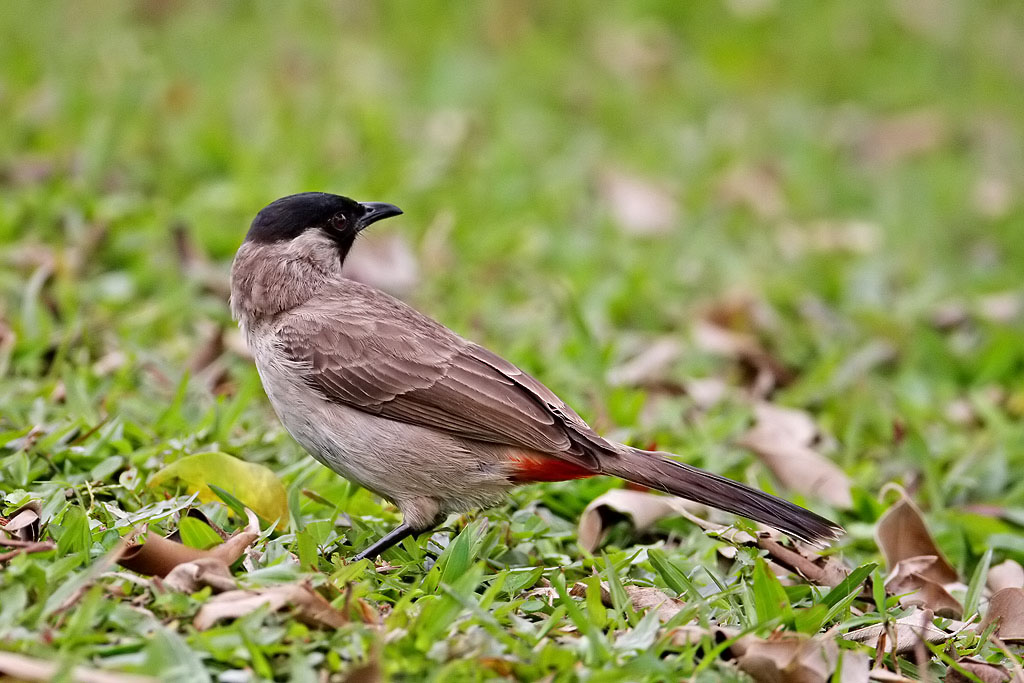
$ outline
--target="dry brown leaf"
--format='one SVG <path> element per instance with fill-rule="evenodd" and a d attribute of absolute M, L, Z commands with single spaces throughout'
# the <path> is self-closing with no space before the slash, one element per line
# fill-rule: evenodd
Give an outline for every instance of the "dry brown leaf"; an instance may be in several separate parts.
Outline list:
<path fill-rule="evenodd" d="M 733 360 L 738 361 L 749 376 L 749 392 L 756 397 L 763 397 L 779 386 L 783 386 L 792 380 L 793 374 L 782 362 L 765 349 L 753 335 L 733 330 L 711 320 L 699 319 L 691 326 L 691 337 L 696 348 L 710 354 Z"/>
<path fill-rule="evenodd" d="M 874 121 L 864 133 L 856 144 L 857 152 L 861 159 L 870 164 L 891 165 L 928 152 L 938 147 L 946 141 L 950 130 L 945 118 L 939 111 L 926 109 L 899 114 Z"/>
<path fill-rule="evenodd" d="M 948 404 L 944 412 L 946 418 L 951 422 L 962 427 L 975 426 L 980 424 L 979 417 L 970 401 L 962 398 L 955 399 Z"/>
<path fill-rule="evenodd" d="M 654 587 L 644 587 L 632 585 L 628 585 L 623 587 L 635 609 L 645 611 L 649 609 L 656 610 L 659 620 L 663 623 L 668 621 L 682 610 L 685 603 L 664 593 L 661 589 Z"/>
<path fill-rule="evenodd" d="M 606 69 L 620 78 L 631 83 L 646 80 L 658 75 L 673 63 L 673 48 L 674 42 L 663 26 L 657 23 L 645 23 L 637 25 L 626 25 L 622 22 L 612 22 L 595 31 L 592 46 L 594 57 Z M 503 33 L 508 31 L 503 25 Z"/>
<path fill-rule="evenodd" d="M 570 595 L 580 598 L 585 598 L 588 588 L 588 584 L 581 581 L 575 583 L 569 591 Z M 611 597 L 607 582 L 599 582 L 600 596 L 603 604 L 607 606 L 612 606 Z"/>
<path fill-rule="evenodd" d="M 927 529 L 921 511 L 905 494 L 900 499 L 887 510 L 880 519 L 876 527 L 876 541 L 886 560 L 886 566 L 892 571 L 901 561 L 924 556 L 935 556 L 937 560 L 920 573 L 925 577 L 941 585 L 958 582 L 959 576 L 935 543 Z"/>
<path fill-rule="evenodd" d="M 1010 588 L 1003 589 L 993 595 L 990 600 L 988 610 L 978 629 L 979 633 L 983 631 L 991 624 L 998 621 L 995 635 L 1004 642 L 1024 642 L 1024 588 Z"/>
<path fill-rule="evenodd" d="M 204 630 L 223 619 L 233 619 L 250 613 L 266 605 L 272 612 L 280 610 L 289 605 L 294 607 L 300 620 L 310 626 L 321 628 L 338 628 L 348 622 L 345 615 L 334 607 L 307 582 L 301 582 L 274 586 L 254 591 L 238 590 L 225 592 L 211 598 L 201 607 L 194 620 L 193 624 L 197 630 Z"/>
<path fill-rule="evenodd" d="M 33 543 L 39 540 L 41 504 L 37 501 L 31 501 L 12 512 L 8 519 L 0 518 L 0 545 L 5 545 L 4 538 L 11 538 L 26 542 Z"/>
<path fill-rule="evenodd" d="M 966 323 L 970 318 L 970 311 L 966 302 L 961 299 L 954 299 L 940 303 L 933 308 L 930 314 L 930 321 L 933 326 L 942 331 L 950 331 Z"/>
<path fill-rule="evenodd" d="M 926 575 L 939 560 L 935 555 L 912 557 L 901 561 L 895 566 L 886 580 L 885 587 L 888 594 L 901 595 L 900 603 L 903 607 L 918 605 L 930 609 L 937 615 L 956 619 L 962 617 L 963 607 L 949 592 L 945 586 Z"/>
<path fill-rule="evenodd" d="M 1009 323 L 1019 318 L 1024 310 L 1024 296 L 1018 291 L 1009 291 L 992 294 L 982 297 L 977 303 L 977 312 L 979 317 L 990 322 L 1001 323 Z"/>
<path fill-rule="evenodd" d="M 641 236 L 659 235 L 667 233 L 676 225 L 678 218 L 678 210 L 676 200 L 665 186 L 649 180 L 614 170 L 608 170 L 601 174 L 599 181 L 599 191 L 610 212 L 615 223 L 626 234 Z"/>
<path fill-rule="evenodd" d="M 884 651 L 905 654 L 913 651 L 920 638 L 931 644 L 944 643 L 954 635 L 934 626 L 926 613 L 914 607 L 904 616 L 889 624 L 892 637 L 885 637 Z M 840 637 L 846 640 L 877 648 L 881 637 L 886 632 L 884 624 L 879 623 L 842 634 Z"/>
<path fill-rule="evenodd" d="M 741 633 L 740 629 L 730 626 L 723 626 L 715 625 L 707 628 L 695 623 L 679 626 L 669 631 L 674 645 L 681 646 L 693 645 L 699 643 L 709 635 L 715 643 L 720 643 L 737 637 Z"/>
<path fill-rule="evenodd" d="M 685 392 L 698 408 L 708 410 L 724 400 L 730 394 L 730 387 L 725 381 L 717 377 L 707 377 L 703 378 L 688 378 L 683 384 Z"/>
<path fill-rule="evenodd" d="M 417 259 L 405 237 L 398 233 L 381 233 L 367 232 L 362 235 L 342 267 L 343 276 L 363 283 L 395 295 L 407 294 L 413 290 L 420 281 L 419 268 Z"/>
<path fill-rule="evenodd" d="M 713 322 L 706 320 L 697 320 L 692 329 L 692 335 L 695 345 L 701 350 L 711 354 L 733 359 L 756 356 L 764 352 L 756 338 L 749 334 L 735 331 Z"/>
<path fill-rule="evenodd" d="M 578 545 L 589 552 L 597 548 L 600 543 L 606 529 L 619 519 L 625 517 L 631 520 L 634 527 L 642 532 L 661 519 L 680 515 L 682 511 L 703 510 L 703 506 L 683 500 L 679 498 L 625 489 L 612 489 L 592 501 L 581 515 L 578 528 Z"/>
<path fill-rule="evenodd" d="M 612 386 L 639 387 L 659 386 L 664 384 L 672 366 L 682 354 L 683 346 L 676 337 L 666 336 L 653 341 L 637 354 L 627 361 L 609 370 L 607 374 L 608 383 Z"/>
<path fill-rule="evenodd" d="M 1024 588 L 1024 568 L 1018 563 L 1011 558 L 999 564 L 991 567 L 987 577 L 987 585 L 989 589 L 993 594 L 997 593 L 1006 588 Z"/>
<path fill-rule="evenodd" d="M 61 671 L 61 663 L 13 653 L 0 651 L 0 672 L 5 680 L 8 676 L 17 681 L 52 681 Z M 147 676 L 114 672 L 80 666 L 76 666 L 66 673 L 66 680 L 72 680 L 78 683 L 158 683 L 158 679 Z"/>
<path fill-rule="evenodd" d="M 717 192 L 719 199 L 727 205 L 738 205 L 746 207 L 761 219 L 778 218 L 784 213 L 787 207 L 780 181 L 778 169 L 771 165 L 764 164 L 755 166 L 737 166 L 729 170 L 718 183 Z"/>
<path fill-rule="evenodd" d="M 121 566 L 141 574 L 165 577 L 178 565 L 207 558 L 213 558 L 229 566 L 235 562 L 259 536 L 258 518 L 250 510 L 246 510 L 249 517 L 248 527 L 237 532 L 222 543 L 207 550 L 199 550 L 151 533 L 142 544 L 129 544 L 117 561 Z"/>
<path fill-rule="evenodd" d="M 812 416 L 805 411 L 765 402 L 759 402 L 754 405 L 754 413 L 757 425 L 787 437 L 791 440 L 808 447 L 813 444 L 819 436 L 819 430 Z"/>
<path fill-rule="evenodd" d="M 749 449 L 759 457 L 786 488 L 821 499 L 836 507 L 848 509 L 852 506 L 851 486 L 848 478 L 840 468 L 810 447 L 818 431 L 807 413 L 763 403 L 755 407 L 756 421 L 754 426 L 739 439 L 739 444 Z"/>
<path fill-rule="evenodd" d="M 776 564 L 799 575 L 814 584 L 832 587 L 838 586 L 849 574 L 849 569 L 836 557 L 813 554 L 800 547 L 791 548 L 784 546 L 766 534 L 759 534 L 756 545 L 767 552 L 770 559 Z"/>
<path fill-rule="evenodd" d="M 1010 182 L 1004 177 L 990 175 L 978 178 L 974 185 L 972 193 L 973 204 L 976 210 L 981 216 L 992 219 L 1002 218 L 1012 209 L 1016 200 L 1014 189 Z"/>
<path fill-rule="evenodd" d="M 679 599 L 671 597 L 659 588 L 629 585 L 623 587 L 633 607 L 640 611 L 656 608 L 660 622 L 666 622 L 682 609 L 685 603 Z M 602 604 L 608 607 L 614 607 L 607 582 L 602 581 L 599 585 Z M 579 598 L 585 598 L 589 586 L 583 582 L 576 582 L 570 590 L 570 594 Z"/>
<path fill-rule="evenodd" d="M 983 683 L 1005 683 L 1011 680 L 1010 672 L 1000 665 L 990 663 L 975 659 L 965 657 L 957 660 L 957 665 L 971 674 Z M 951 667 L 947 670 L 944 683 L 972 683 L 973 679 L 969 678 L 955 669 Z"/>
<path fill-rule="evenodd" d="M 210 587 L 215 592 L 224 592 L 236 589 L 237 585 L 227 564 L 219 558 L 213 557 L 206 557 L 177 565 L 169 572 L 163 580 L 163 585 L 176 591 L 189 594 L 194 593 L 206 587 Z"/>
<path fill-rule="evenodd" d="M 764 640 L 750 637 L 744 638 L 732 650 L 743 650 L 737 660 L 738 666 L 759 683 L 827 683 L 832 680 L 837 668 L 840 664 L 840 650 L 832 639 L 791 636 L 787 634 L 778 639 Z M 839 674 L 839 681 L 867 682 L 870 661 L 866 654 L 852 651 L 842 651 L 842 668 Z"/>
<path fill-rule="evenodd" d="M 367 662 L 353 667 L 348 670 L 344 678 L 344 683 L 381 683 L 385 680 L 382 668 L 380 662 L 380 654 L 379 647 L 374 647 Z"/>

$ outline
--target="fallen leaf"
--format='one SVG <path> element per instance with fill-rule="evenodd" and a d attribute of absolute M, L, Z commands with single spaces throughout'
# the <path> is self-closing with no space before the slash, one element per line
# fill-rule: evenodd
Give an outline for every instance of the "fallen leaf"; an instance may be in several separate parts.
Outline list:
<path fill-rule="evenodd" d="M 189 594 L 194 593 L 206 587 L 210 587 L 215 592 L 224 592 L 236 589 L 237 585 L 231 573 L 229 565 L 218 557 L 206 557 L 179 564 L 168 573 L 163 580 L 163 585 L 176 591 Z"/>
<path fill-rule="evenodd" d="M 368 661 L 360 665 L 356 665 L 348 670 L 344 678 L 344 683 L 381 683 L 385 680 L 380 660 L 380 647 L 373 646 Z"/>
<path fill-rule="evenodd" d="M 213 484 L 225 490 L 267 521 L 276 522 L 280 530 L 287 525 L 288 517 L 287 492 L 283 484 L 273 471 L 262 465 L 247 462 L 222 452 L 206 452 L 183 457 L 155 473 L 149 483 L 150 487 L 165 485 L 174 480 L 179 480 L 187 486 L 188 491 L 197 493 L 200 501 L 211 502 L 220 500 L 208 485 Z"/>
<path fill-rule="evenodd" d="M 583 512 L 580 518 L 578 529 L 578 545 L 590 553 L 598 547 L 606 529 L 623 516 L 629 519 L 638 531 L 642 532 L 661 519 L 680 515 L 682 510 L 702 510 L 703 506 L 674 497 L 624 489 L 612 489 L 592 501 Z"/>
<path fill-rule="evenodd" d="M 685 603 L 681 600 L 671 597 L 659 588 L 631 585 L 627 585 L 623 588 L 633 607 L 638 610 L 643 611 L 650 609 L 655 609 L 661 622 L 666 622 L 682 609 Z M 601 601 L 606 607 L 615 607 L 606 581 L 599 584 Z M 583 582 L 576 582 L 569 591 L 572 596 L 585 599 L 589 585 Z"/>
<path fill-rule="evenodd" d="M 989 589 L 993 594 L 997 593 L 1006 588 L 1024 588 L 1024 568 L 1018 563 L 1011 558 L 999 564 L 991 567 L 987 577 L 987 585 Z"/>
<path fill-rule="evenodd" d="M 971 402 L 967 399 L 959 398 L 952 401 L 947 405 L 944 412 L 945 416 L 950 422 L 963 427 L 981 425 L 980 421 Z"/>
<path fill-rule="evenodd" d="M 961 299 L 955 299 L 941 302 L 933 308 L 930 314 L 930 321 L 933 326 L 942 331 L 950 331 L 965 324 L 970 318 L 970 311 L 966 302 Z"/>
<path fill-rule="evenodd" d="M 925 524 L 921 510 L 904 494 L 900 499 L 883 514 L 876 526 L 876 541 L 886 561 L 886 565 L 891 571 L 902 561 L 925 556 L 933 556 L 937 559 L 919 574 L 941 585 L 958 582 L 959 576 L 934 542 Z"/>
<path fill-rule="evenodd" d="M 228 566 L 235 562 L 259 536 L 258 520 L 251 511 L 247 511 L 249 515 L 248 526 L 232 535 L 222 543 L 206 550 L 190 547 L 155 534 L 146 534 L 144 529 L 139 531 L 139 538 L 146 538 L 142 543 L 129 543 L 116 561 L 122 566 L 140 574 L 166 577 L 179 565 L 212 558 Z"/>
<path fill-rule="evenodd" d="M 342 268 L 343 276 L 396 295 L 406 294 L 412 291 L 420 281 L 419 266 L 415 255 L 405 237 L 397 233 L 378 233 L 368 232 L 362 234 L 351 254 L 345 261 Z"/>
<path fill-rule="evenodd" d="M 672 366 L 682 354 L 684 348 L 676 337 L 667 336 L 655 340 L 628 361 L 610 369 L 607 375 L 608 383 L 612 386 L 639 387 L 649 387 L 663 384 Z"/>
<path fill-rule="evenodd" d="M 678 626 L 669 632 L 673 644 L 680 647 L 697 644 L 709 636 L 716 645 L 735 638 L 742 632 L 738 627 L 714 625 L 705 627 L 695 623 Z"/>
<path fill-rule="evenodd" d="M 1024 588 L 1017 588 L 1011 587 L 1002 589 L 991 597 L 987 613 L 978 628 L 979 633 L 983 631 L 992 623 L 999 622 L 994 634 L 1005 642 L 1024 642 Z"/>
<path fill-rule="evenodd" d="M 632 585 L 627 585 L 623 588 L 635 609 L 645 611 L 651 609 L 656 610 L 659 620 L 663 623 L 668 621 L 684 608 L 685 603 L 677 598 L 673 598 L 657 587 L 644 587 Z"/>
<path fill-rule="evenodd" d="M 894 637 L 885 639 L 884 651 L 905 654 L 913 651 L 919 639 L 931 644 L 945 643 L 953 635 L 934 626 L 922 610 L 914 607 L 904 616 L 890 623 L 889 627 Z M 846 640 L 877 648 L 880 638 L 886 631 L 885 624 L 879 623 L 842 634 L 840 637 Z"/>
<path fill-rule="evenodd" d="M 804 446 L 810 446 L 818 439 L 820 432 L 812 416 L 805 411 L 765 402 L 759 402 L 754 405 L 754 413 L 756 420 L 756 426 L 761 426 Z"/>
<path fill-rule="evenodd" d="M 225 592 L 210 598 L 200 609 L 192 623 L 197 630 L 205 630 L 221 620 L 241 617 L 265 606 L 272 612 L 278 611 L 289 605 L 295 608 L 297 618 L 308 626 L 337 629 L 347 623 L 345 616 L 335 608 L 307 582 L 301 582 L 273 586 L 257 590 L 237 590 Z"/>
<path fill-rule="evenodd" d="M 641 82 L 656 77 L 673 64 L 674 42 L 663 26 L 657 23 L 643 23 L 632 25 L 613 21 L 595 31 L 591 47 L 595 59 L 599 61 L 603 67 L 621 79 L 630 83 Z M 508 30 L 502 26 L 503 33 Z"/>
<path fill-rule="evenodd" d="M 1007 291 L 988 295 L 978 300 L 977 305 L 977 312 L 980 318 L 994 323 L 1009 323 L 1019 318 L 1024 310 L 1024 296 L 1018 291 Z"/>
<path fill-rule="evenodd" d="M 848 477 L 839 467 L 810 447 L 818 433 L 812 419 L 805 413 L 764 403 L 755 406 L 756 421 L 753 427 L 739 439 L 739 444 L 749 449 L 759 457 L 786 488 L 821 499 L 836 507 L 848 509 L 852 506 L 851 485 Z"/>
<path fill-rule="evenodd" d="M 758 683 L 829 683 L 840 664 L 840 650 L 833 640 L 825 638 L 810 638 L 786 634 L 779 638 L 766 640 L 750 637 L 741 639 L 732 649 L 741 651 L 737 659 L 737 665 Z M 847 650 L 842 652 L 842 667 L 837 680 L 855 682 L 867 682 L 870 660 L 866 654 Z"/>
<path fill-rule="evenodd" d="M 927 153 L 943 144 L 949 135 L 949 128 L 945 118 L 938 110 L 925 109 L 898 114 L 878 119 L 871 123 L 856 142 L 856 150 L 859 157 L 868 164 L 892 165 L 913 157 Z"/>
<path fill-rule="evenodd" d="M 65 672 L 60 661 L 50 661 L 20 654 L 0 651 L 0 673 L 19 681 L 49 681 L 57 679 L 75 681 L 79 683 L 158 683 L 159 679 L 147 676 L 120 673 L 81 666 L 75 666 Z"/>
<path fill-rule="evenodd" d="M 710 354 L 737 361 L 748 371 L 750 376 L 749 387 L 751 394 L 757 397 L 767 396 L 774 388 L 790 383 L 794 374 L 779 360 L 763 347 L 753 335 L 743 332 L 738 332 L 711 321 L 700 319 L 691 326 L 691 337 L 696 348 Z"/>
<path fill-rule="evenodd" d="M 8 519 L 0 518 L 0 545 L 4 544 L 3 539 L 8 537 L 27 542 L 35 542 L 39 540 L 41 504 L 37 501 L 30 502 L 13 511 Z"/>
<path fill-rule="evenodd" d="M 893 595 L 900 595 L 900 603 L 903 607 L 918 605 L 930 609 L 937 615 L 956 619 L 962 617 L 963 607 L 950 593 L 945 586 L 926 576 L 938 559 L 935 555 L 912 557 L 900 561 L 892 570 L 885 583 L 886 592 Z"/>
<path fill-rule="evenodd" d="M 776 564 L 790 571 L 795 573 L 814 584 L 832 587 L 838 586 L 850 573 L 849 569 L 837 558 L 833 556 L 823 556 L 812 553 L 798 546 L 790 548 L 771 538 L 769 534 L 760 534 L 756 541 L 756 546 L 767 552 L 770 559 Z"/>
<path fill-rule="evenodd" d="M 974 207 L 981 216 L 992 219 L 1003 218 L 1013 207 L 1016 199 L 1013 187 L 1006 178 L 990 175 L 978 178 L 973 187 L 972 198 Z"/>
<path fill-rule="evenodd" d="M 626 234 L 641 236 L 661 235 L 668 232 L 676 225 L 678 218 L 677 202 L 667 188 L 655 182 L 615 170 L 608 170 L 601 174 L 599 181 L 599 190 L 602 198 L 606 204 L 616 225 Z"/>
<path fill-rule="evenodd" d="M 1005 683 L 1011 680 L 1010 672 L 1001 666 L 976 659 L 964 657 L 957 660 L 956 664 L 983 683 Z M 945 683 L 970 683 L 975 680 L 968 677 L 952 667 L 949 667 L 944 680 Z"/>
<path fill-rule="evenodd" d="M 719 200 L 728 205 L 737 205 L 746 207 L 761 219 L 771 219 L 780 217 L 786 211 L 786 202 L 782 189 L 778 170 L 774 165 L 763 164 L 755 166 L 736 166 L 726 172 L 717 184 L 717 193 Z"/>
<path fill-rule="evenodd" d="M 699 408 L 707 410 L 713 407 L 722 401 L 729 395 L 730 387 L 725 381 L 717 377 L 706 377 L 704 378 L 690 378 L 685 380 L 683 384 L 685 392 Z"/>

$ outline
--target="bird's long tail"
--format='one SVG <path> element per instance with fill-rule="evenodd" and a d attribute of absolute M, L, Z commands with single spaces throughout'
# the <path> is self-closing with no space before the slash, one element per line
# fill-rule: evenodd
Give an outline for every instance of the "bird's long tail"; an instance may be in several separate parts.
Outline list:
<path fill-rule="evenodd" d="M 603 472 L 637 484 L 730 512 L 763 523 L 801 540 L 817 545 L 821 545 L 838 537 L 843 531 L 840 526 L 797 505 L 731 480 L 673 460 L 663 453 L 624 447 L 617 457 L 606 457 L 601 460 Z"/>

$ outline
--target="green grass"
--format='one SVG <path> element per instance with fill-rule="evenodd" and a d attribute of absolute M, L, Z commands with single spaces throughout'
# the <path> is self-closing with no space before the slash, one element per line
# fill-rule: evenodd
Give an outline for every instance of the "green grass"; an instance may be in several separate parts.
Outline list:
<path fill-rule="evenodd" d="M 549 3 L 496 0 L 454 8 L 448 3 L 202 3 L 150 0 L 137 3 L 6 3 L 0 12 L 0 453 L 1 513 L 40 499 L 53 551 L 15 557 L 0 568 L 0 650 L 192 681 L 243 668 L 255 679 L 317 680 L 311 668 L 344 671 L 374 658 L 395 680 L 745 680 L 710 642 L 682 646 L 625 600 L 622 585 L 657 586 L 686 600 L 678 622 L 719 623 L 758 633 L 878 622 L 880 613 L 821 588 L 779 584 L 750 550 L 726 562 L 717 543 L 684 521 L 667 521 L 641 537 L 619 525 L 595 557 L 577 548 L 575 524 L 586 503 L 616 483 L 602 479 L 522 488 L 503 507 L 450 521 L 427 542 L 407 542 L 386 557 L 395 568 L 384 574 L 344 559 L 399 521 L 397 510 L 318 466 L 291 441 L 270 410 L 251 362 L 229 349 L 219 360 L 218 392 L 211 391 L 210 373 L 186 371 L 215 328 L 232 326 L 224 297 L 178 263 L 174 234 L 183 229 L 205 262 L 224 271 L 256 211 L 277 196 L 313 189 L 399 204 L 407 214 L 374 230 L 406 237 L 419 257 L 420 282 L 404 299 L 537 375 L 603 432 L 640 446 L 653 442 L 697 465 L 786 494 L 759 461 L 734 443 L 750 423 L 750 404 L 735 396 L 704 411 L 685 395 L 609 385 L 605 374 L 658 336 L 688 342 L 691 323 L 727 297 L 749 296 L 759 313 L 738 316 L 795 375 L 771 400 L 810 411 L 837 445 L 830 455 L 853 479 L 854 507 L 844 513 L 794 493 L 789 497 L 839 519 L 849 531 L 837 549 L 850 568 L 882 562 L 872 536 L 882 485 L 895 481 L 912 491 L 938 541 L 966 582 L 983 558 L 1023 560 L 1024 354 L 1022 316 L 976 316 L 950 331 L 932 324 L 936 307 L 954 300 L 977 312 L 991 295 L 1020 290 L 1024 260 L 1024 7 L 1012 2 L 682 2 Z M 198 633 L 190 622 L 208 593 L 184 596 L 104 575 L 67 611 L 59 606 L 134 523 L 170 531 L 186 501 L 146 486 L 151 473 L 184 454 L 220 450 L 272 468 L 289 486 L 291 526 L 259 543 L 260 559 L 235 575 L 247 586 L 310 576 L 338 606 L 363 599 L 382 620 L 325 632 L 264 610 Z M 617 171 L 666 188 L 680 212 L 666 234 L 639 237 L 620 230 L 607 204 L 606 178 Z M 690 346 L 664 380 L 715 377 L 742 384 L 736 364 Z M 873 241 L 853 250 L 828 243 L 851 221 L 864 222 Z M 992 644 L 960 640 L 952 650 L 1002 660 Z M 201 506 L 214 521 L 235 528 L 223 504 Z M 971 419 L 951 420 L 950 406 L 962 399 Z M 884 362 L 857 364 L 878 348 L 892 349 Z M 601 604 L 597 581 L 608 582 L 613 606 Z M 970 511 L 972 503 L 999 507 L 1001 517 Z M 790 606 L 781 618 L 769 616 L 782 596 Z M 947 666 L 934 656 L 932 678 Z"/>

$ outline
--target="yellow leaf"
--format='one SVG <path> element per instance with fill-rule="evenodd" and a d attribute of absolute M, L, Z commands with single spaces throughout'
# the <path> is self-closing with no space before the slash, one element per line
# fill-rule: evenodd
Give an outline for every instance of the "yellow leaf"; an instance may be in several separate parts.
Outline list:
<path fill-rule="evenodd" d="M 287 492 L 283 484 L 273 471 L 259 464 L 249 463 L 222 452 L 206 452 L 186 456 L 166 466 L 154 474 L 149 483 L 151 487 L 166 485 L 176 479 L 184 483 L 190 492 L 197 492 L 199 500 L 208 502 L 220 500 L 210 488 L 210 484 L 221 488 L 234 496 L 264 519 L 272 522 L 277 520 L 277 527 L 282 530 L 288 522 Z"/>

